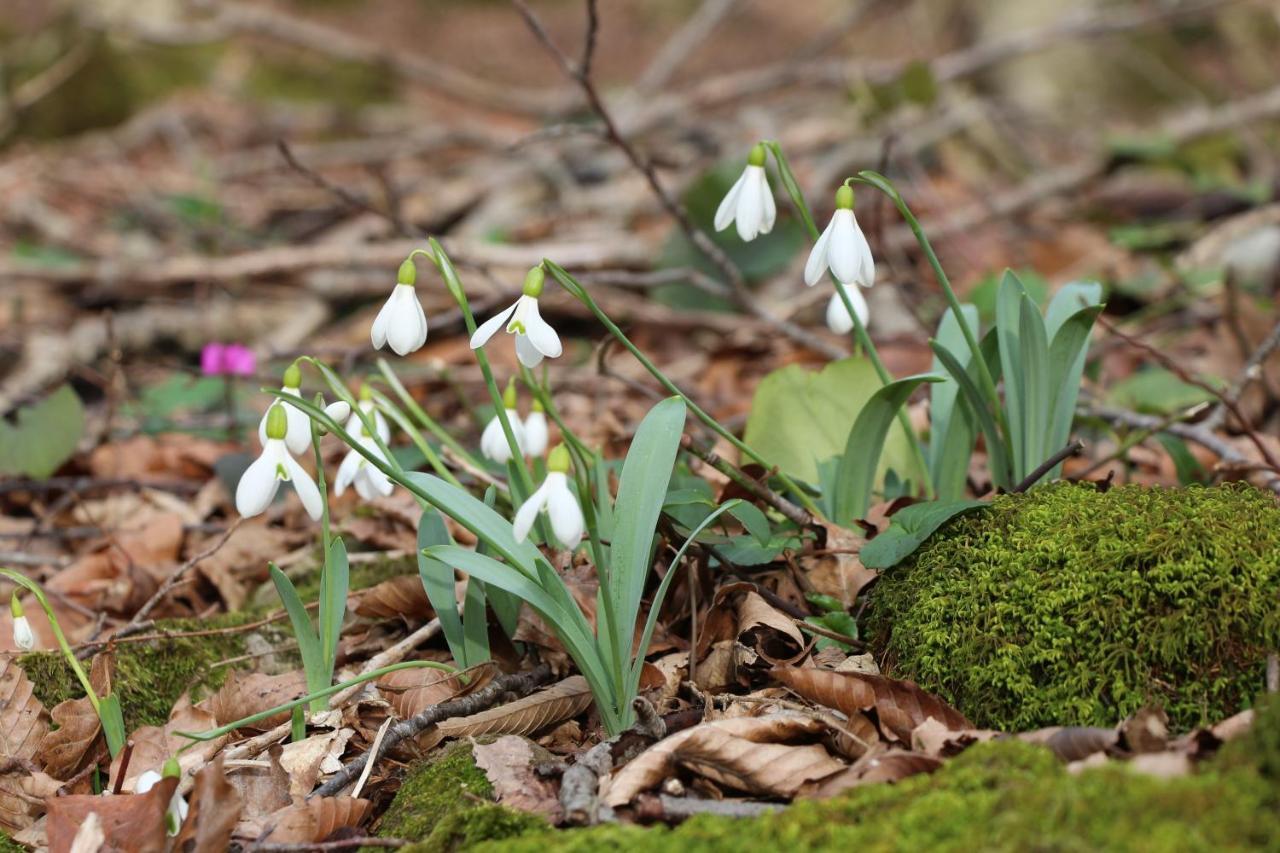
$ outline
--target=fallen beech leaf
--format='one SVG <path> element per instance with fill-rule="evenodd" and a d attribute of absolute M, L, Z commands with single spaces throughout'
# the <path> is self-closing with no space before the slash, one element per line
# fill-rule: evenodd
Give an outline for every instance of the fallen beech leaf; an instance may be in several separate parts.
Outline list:
<path fill-rule="evenodd" d="M 1113 729 L 1097 727 L 1051 727 L 1035 731 L 1021 733 L 1015 736 L 1021 740 L 1046 746 L 1061 760 L 1069 763 L 1081 760 L 1098 753 L 1108 753 L 1115 749 L 1119 741 L 1118 732 Z"/>
<path fill-rule="evenodd" d="M 1130 753 L 1138 754 L 1163 752 L 1169 747 L 1168 715 L 1161 708 L 1144 707 L 1120 724 L 1119 730 L 1120 738 Z"/>
<path fill-rule="evenodd" d="M 286 553 L 306 538 L 305 532 L 300 536 L 297 530 L 269 525 L 263 516 L 242 522 L 215 552 L 207 556 L 196 565 L 196 571 L 214 586 L 229 611 L 241 609 L 248 601 L 255 587 L 267 580 L 268 570 L 264 555 Z M 215 536 L 204 541 L 188 544 L 188 554 L 206 552 L 219 538 Z"/>
<path fill-rule="evenodd" d="M 795 660 L 807 648 L 804 636 L 792 620 L 753 591 L 747 591 L 739 601 L 737 609 L 739 642 L 752 648 L 763 658 L 771 664 L 789 663 Z"/>
<path fill-rule="evenodd" d="M 279 761 L 289 777 L 289 796 L 295 802 L 300 802 L 312 791 L 319 776 L 325 772 L 336 772 L 341 766 L 339 759 L 355 731 L 345 728 L 310 736 L 301 741 L 291 742 L 283 746 Z"/>
<path fill-rule="evenodd" d="M 1192 762 L 1190 757 L 1184 753 L 1178 752 L 1150 752 L 1138 754 L 1127 763 L 1127 767 L 1133 772 L 1162 779 L 1171 779 L 1188 775 L 1192 770 Z"/>
<path fill-rule="evenodd" d="M 805 783 L 825 777 L 846 767 L 815 744 L 791 746 L 794 741 L 813 741 L 826 731 L 826 724 L 812 717 L 785 713 L 764 717 L 739 717 L 703 723 L 659 741 L 622 768 L 609 783 L 606 800 L 611 807 L 627 805 L 639 794 L 662 783 L 676 767 L 682 765 L 725 785 L 754 793 L 790 797 Z"/>
<path fill-rule="evenodd" d="M 31 772 L 28 763 L 15 759 L 10 759 L 0 764 L 0 828 L 12 835 L 31 826 L 35 820 L 36 814 L 42 809 L 44 799 L 55 794 L 62 785 L 59 781 L 40 771 Z"/>
<path fill-rule="evenodd" d="M 913 751 L 934 757 L 944 758 L 958 754 L 973 744 L 998 738 L 1002 733 L 991 730 L 952 730 L 931 716 L 912 731 L 910 745 Z"/>
<path fill-rule="evenodd" d="M 142 527 L 120 532 L 101 550 L 84 555 L 55 575 L 46 585 L 49 591 L 61 594 L 91 612 L 105 611 L 122 616 L 131 614 L 149 598 L 160 582 L 166 578 L 178 556 L 183 536 L 182 517 L 172 511 L 153 514 Z"/>
<path fill-rule="evenodd" d="M 378 679 L 376 685 L 400 718 L 405 719 L 412 717 L 429 707 L 474 691 L 491 681 L 497 670 L 493 663 L 484 663 L 468 669 L 461 673 L 451 673 L 431 668 L 415 668 L 395 671 Z M 463 682 L 462 674 L 466 676 L 467 682 Z"/>
<path fill-rule="evenodd" d="M 136 780 L 141 774 L 149 770 L 160 772 L 166 760 L 184 747 L 189 747 L 180 756 L 180 766 L 184 773 L 204 765 L 226 743 L 226 737 L 192 744 L 190 740 L 177 734 L 182 731 L 195 732 L 212 729 L 218 725 L 214 715 L 204 708 L 192 706 L 185 694 L 171 712 L 168 722 L 163 726 L 144 726 L 132 733 L 128 739 L 133 745 L 126 776 L 121 784 L 124 791 L 132 791 Z M 122 756 L 118 756 L 111 765 L 109 778 L 113 788 L 117 780 Z"/>
<path fill-rule="evenodd" d="M 884 737 L 909 744 L 912 731 L 931 716 L 951 730 L 964 730 L 974 728 L 964 716 L 941 700 L 918 687 L 914 682 L 855 672 L 836 672 L 807 668 L 787 668 L 777 667 L 770 672 L 776 679 L 807 699 L 850 715 L 862 711 L 874 711 Z"/>
<path fill-rule="evenodd" d="M 96 813 L 90 813 L 88 817 L 80 826 L 71 844 L 69 853 L 96 853 L 104 847 L 106 840 L 101 821 Z"/>
<path fill-rule="evenodd" d="M 163 779 L 145 794 L 97 795 L 75 795 L 64 797 L 49 797 L 46 801 L 48 812 L 47 830 L 50 853 L 68 853 L 80 827 L 91 814 L 98 815 L 105 840 L 100 850 L 124 853 L 163 853 L 166 848 L 165 812 L 179 780 L 171 777 Z"/>
<path fill-rule="evenodd" d="M 241 802 L 239 792 L 227 781 L 221 754 L 196 774 L 193 789 L 189 799 L 189 812 L 175 841 L 175 849 L 188 853 L 221 853 L 228 849 L 234 829 L 240 818 Z"/>
<path fill-rule="evenodd" d="M 426 620 L 435 615 L 426 595 L 421 579 L 416 575 L 404 575 L 389 579 L 359 593 L 353 608 L 354 612 L 367 618 L 384 619 L 399 617 L 412 620 Z"/>
<path fill-rule="evenodd" d="M 55 778 L 70 779 L 95 755 L 101 730 L 100 718 L 87 697 L 63 701 L 52 710 L 51 716 L 57 728 L 42 736 L 36 757 L 47 773 Z M 101 654 L 94 658 L 89 675 L 90 682 L 99 696 L 110 693 L 110 678 L 111 660 L 109 655 Z"/>
<path fill-rule="evenodd" d="M 584 711 L 591 705 L 592 697 L 586 679 L 581 676 L 572 676 L 522 699 L 466 717 L 447 719 L 438 724 L 437 730 L 441 736 L 454 738 L 490 734 L 511 734 L 526 735 L 557 724 Z"/>
<path fill-rule="evenodd" d="M 543 816 L 554 825 L 559 823 L 563 814 L 556 785 L 534 772 L 534 765 L 549 757 L 548 753 L 521 736 L 505 735 L 490 744 L 476 744 L 472 749 L 475 765 L 484 771 L 493 789 L 495 801 L 508 807 Z"/>
<path fill-rule="evenodd" d="M 232 670 L 223 686 L 218 692 L 201 704 L 213 713 L 219 725 L 225 725 L 295 699 L 306 694 L 305 674 L 299 671 L 275 675 L 268 675 L 257 672 L 241 675 Z M 283 712 L 252 724 L 251 728 L 264 731 L 288 720 L 290 716 L 289 712 Z"/>
<path fill-rule="evenodd" d="M 32 759 L 49 728 L 48 717 L 42 704 L 33 694 L 33 684 L 13 657 L 5 657 L 0 663 L 0 759 Z"/>
<path fill-rule="evenodd" d="M 851 606 L 864 588 L 879 575 L 876 571 L 863 566 L 856 552 L 864 542 L 865 538 L 861 532 L 826 524 L 826 537 L 825 550 L 842 552 L 800 557 L 797 563 L 815 592 L 836 597 L 847 607 Z"/>
<path fill-rule="evenodd" d="M 944 763 L 937 758 L 903 750 L 890 750 L 869 753 L 853 765 L 827 777 L 804 791 L 804 795 L 816 799 L 823 799 L 834 796 L 855 787 L 872 784 L 898 781 L 920 773 L 932 773 Z"/>
<path fill-rule="evenodd" d="M 831 730 L 829 746 L 836 752 L 843 757 L 853 760 L 859 759 L 880 744 L 880 733 L 875 723 L 865 713 L 856 713 L 843 720 L 839 719 L 833 714 L 821 713 L 821 718 L 827 723 Z"/>
<path fill-rule="evenodd" d="M 325 839 L 339 829 L 357 826 L 364 820 L 371 806 L 370 801 L 348 797 L 320 797 L 280 810 L 266 822 L 272 828 L 264 841 L 276 843 L 315 844 Z"/>
<path fill-rule="evenodd" d="M 257 827 L 252 834 L 255 838 L 261 828 L 261 818 L 268 817 L 291 804 L 289 775 L 280 764 L 281 746 L 275 745 L 268 750 L 266 760 L 252 765 L 241 764 L 230 769 L 226 779 L 240 795 L 242 806 L 241 820 L 245 822 L 257 821 Z"/>

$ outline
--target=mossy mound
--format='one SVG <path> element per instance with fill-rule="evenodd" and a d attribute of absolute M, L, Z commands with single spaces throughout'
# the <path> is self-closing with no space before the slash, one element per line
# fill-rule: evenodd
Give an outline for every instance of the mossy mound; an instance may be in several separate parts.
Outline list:
<path fill-rule="evenodd" d="M 912 679 L 951 702 L 979 726 L 1015 731 L 1053 724 L 1110 725 L 1148 703 L 1165 708 L 1175 729 L 1186 729 L 1231 715 L 1263 687 L 1266 652 L 1280 647 L 1280 505 L 1268 494 L 1244 485 L 1181 489 L 1126 486 L 1103 492 L 1091 486 L 1056 484 L 1022 495 L 997 497 L 988 510 L 952 521 L 907 561 L 883 573 L 874 591 L 869 634 L 892 676 Z"/>
<path fill-rule="evenodd" d="M 786 850 L 790 852 L 836 850 L 879 851 L 1022 851 L 1153 850 L 1208 851 L 1275 849 L 1280 835 L 1280 780 L 1259 768 L 1280 766 L 1275 732 L 1280 730 L 1280 702 L 1255 724 L 1254 730 L 1199 773 L 1167 781 L 1135 773 L 1120 763 L 1072 775 L 1047 749 L 1012 740 L 975 745 L 932 775 L 914 776 L 900 783 L 870 785 L 829 801 L 801 801 L 776 814 L 746 821 L 702 816 L 671 830 L 664 827 L 610 826 L 551 834 L 541 832 L 481 845 L 474 849 L 507 853 L 593 853 L 612 850 L 663 853 L 669 850 L 696 851 Z"/>
<path fill-rule="evenodd" d="M 412 768 L 379 825 L 379 836 L 406 839 L 416 843 L 402 849 L 411 853 L 438 853 L 466 849 L 486 840 L 512 838 L 526 833 L 549 829 L 549 825 L 540 817 L 516 811 L 491 803 L 493 789 L 485 773 L 475 765 L 470 742 L 459 742 L 448 747 L 439 756 Z"/>

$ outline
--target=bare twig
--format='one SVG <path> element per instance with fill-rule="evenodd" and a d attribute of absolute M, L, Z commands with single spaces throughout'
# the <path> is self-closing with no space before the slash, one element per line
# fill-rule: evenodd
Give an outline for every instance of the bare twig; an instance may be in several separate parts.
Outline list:
<path fill-rule="evenodd" d="M 1276 349 L 1280 347 L 1280 323 L 1278 323 L 1250 354 L 1240 374 L 1223 396 L 1204 422 L 1207 428 L 1214 429 L 1221 425 L 1225 419 L 1228 409 L 1227 400 L 1238 403 L 1243 393 L 1251 382 L 1260 380 L 1263 375 L 1262 367 L 1264 363 Z"/>
<path fill-rule="evenodd" d="M 326 178 L 300 162 L 284 139 L 279 139 L 276 144 L 279 152 L 289 166 L 318 187 L 335 196 L 352 208 L 365 211 L 389 222 L 400 236 L 420 238 L 426 236 L 418 229 L 412 228 L 393 211 L 384 210 L 373 204 L 367 199 Z"/>
<path fill-rule="evenodd" d="M 1076 438 L 1069 443 L 1038 466 L 1011 490 L 1014 494 L 1027 491 L 1051 470 L 1066 459 L 1079 454 L 1084 448 L 1084 443 Z"/>
<path fill-rule="evenodd" d="M 807 527 L 813 523 L 813 517 L 806 511 L 775 492 L 762 482 L 748 475 L 722 458 L 712 450 L 703 447 L 691 437 L 686 435 L 682 438 L 681 447 L 729 478 L 752 494 L 772 507 L 789 520 L 801 527 Z"/>

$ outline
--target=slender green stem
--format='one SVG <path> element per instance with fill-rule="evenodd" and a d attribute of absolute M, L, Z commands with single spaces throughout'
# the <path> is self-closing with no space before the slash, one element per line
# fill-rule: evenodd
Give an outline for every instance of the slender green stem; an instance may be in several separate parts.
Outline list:
<path fill-rule="evenodd" d="M 379 358 L 377 362 L 379 371 L 405 408 L 422 427 L 428 430 L 453 451 L 457 456 L 476 468 L 484 468 L 483 464 L 473 456 L 469 450 L 458 441 L 420 406 L 408 392 L 385 359 Z"/>
<path fill-rule="evenodd" d="M 681 390 L 651 361 L 647 358 L 598 305 L 586 290 L 567 271 L 547 259 L 544 264 L 566 290 L 581 301 L 614 336 L 668 392 L 683 399 L 691 412 L 709 428 L 728 441 L 741 452 L 767 469 L 774 467 L 756 451 L 740 439 L 699 406 Z M 821 511 L 804 490 L 791 480 L 789 476 L 779 470 L 775 475 L 781 483 L 795 495 L 797 500 L 815 517 L 822 517 Z"/>
<path fill-rule="evenodd" d="M 67 641 L 54 612 L 40 585 L 17 572 L 7 568 L 0 568 L 0 574 L 31 592 L 43 609 L 60 648 L 82 686 L 95 712 L 101 716 L 101 702 L 93 688 L 87 675 Z"/>
<path fill-rule="evenodd" d="M 178 749 L 179 754 L 200 742 L 206 742 L 231 733 L 240 728 L 305 705 L 313 701 L 324 699 L 349 687 L 360 684 L 393 672 L 413 668 L 432 668 L 456 674 L 457 669 L 446 664 L 430 661 L 410 661 L 385 666 L 357 676 L 349 680 L 306 695 L 266 710 L 253 714 L 217 728 L 202 732 L 174 732 L 179 736 L 193 741 Z"/>
<path fill-rule="evenodd" d="M 321 527 L 322 561 L 321 593 L 319 601 L 319 611 L 320 639 L 324 672 L 312 676 L 318 681 L 321 677 L 326 685 L 332 682 L 334 667 L 333 650 L 335 646 L 335 638 L 331 636 L 331 619 L 328 610 L 331 604 L 328 586 L 332 581 L 330 558 L 332 543 L 327 486 L 320 444 L 321 438 L 320 424 L 309 419 L 316 470 L 316 482 L 322 501 Z M 321 398 L 317 394 L 316 407 L 322 408 Z M 345 609 L 345 597 L 341 605 Z"/>
<path fill-rule="evenodd" d="M 464 488 L 462 484 L 443 462 L 439 456 L 422 435 L 408 420 L 398 406 L 378 390 L 372 390 L 374 402 L 384 414 L 392 420 L 410 439 L 419 450 L 437 475 L 459 488 Z"/>

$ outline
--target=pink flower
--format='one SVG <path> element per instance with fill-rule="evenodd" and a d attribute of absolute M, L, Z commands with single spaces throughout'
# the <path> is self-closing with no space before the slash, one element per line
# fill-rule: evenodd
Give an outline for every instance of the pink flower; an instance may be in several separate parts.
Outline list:
<path fill-rule="evenodd" d="M 256 371 L 256 357 L 251 349 L 239 344 L 226 344 L 211 342 L 204 346 L 201 353 L 201 373 L 207 376 L 252 376 Z"/>

